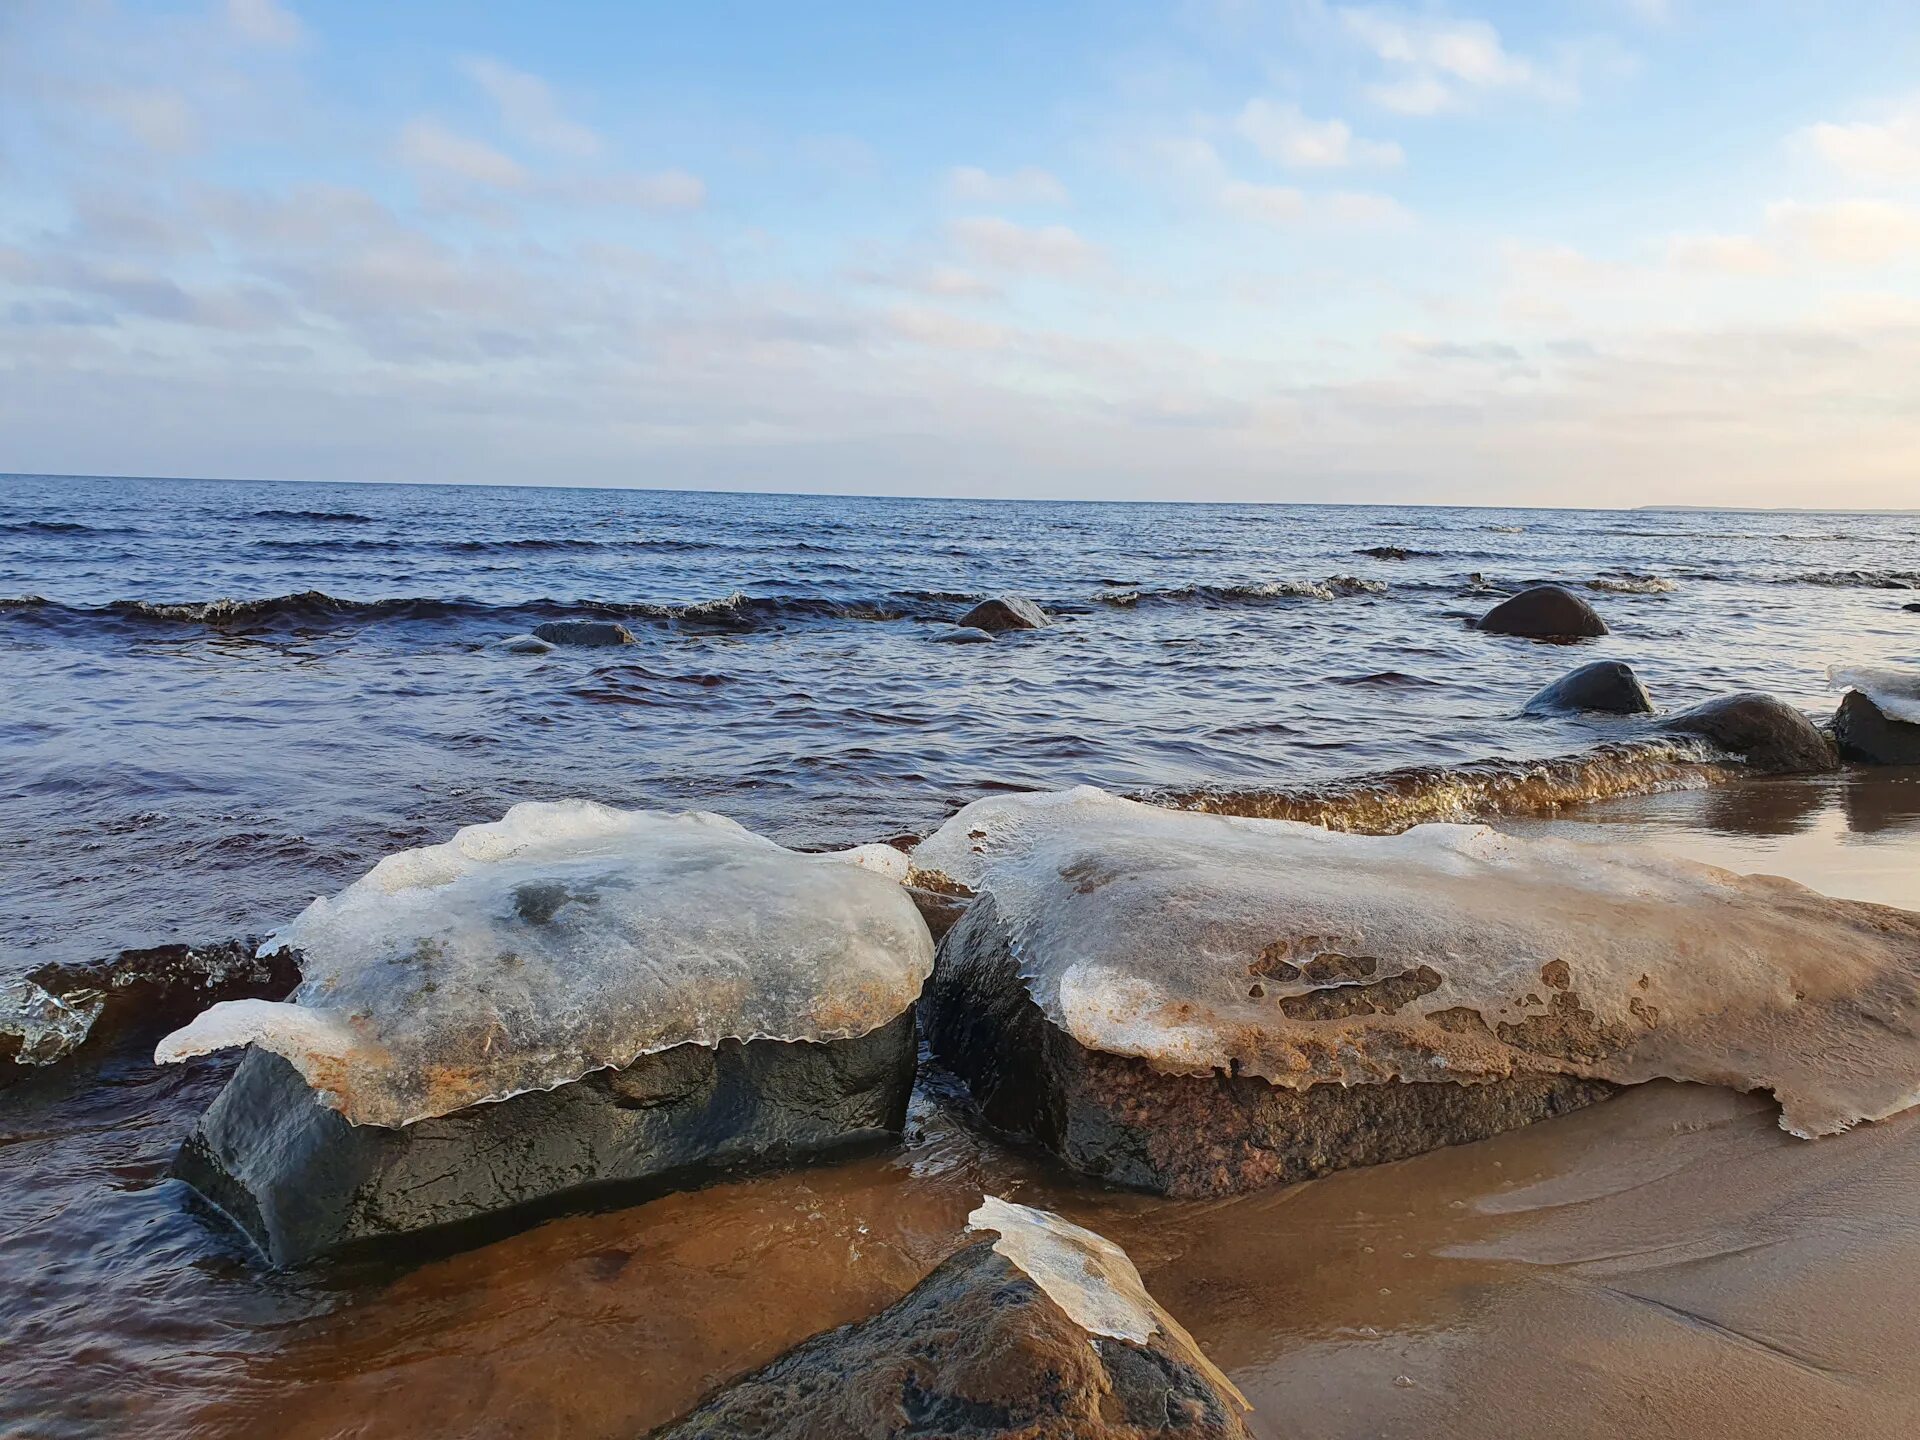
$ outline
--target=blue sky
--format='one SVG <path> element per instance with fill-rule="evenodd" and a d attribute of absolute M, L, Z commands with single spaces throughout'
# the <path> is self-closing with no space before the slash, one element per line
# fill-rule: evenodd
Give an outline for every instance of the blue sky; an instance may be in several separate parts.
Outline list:
<path fill-rule="evenodd" d="M 1624 504 L 1920 505 L 1920 6 L 1876 0 L 1585 0 L 1452 6 L 1225 0 L 1015 6 L 356 3 L 352 0 L 10 0 L 0 23 L 0 469 L 338 480 L 441 480 L 1080 497 Z"/>

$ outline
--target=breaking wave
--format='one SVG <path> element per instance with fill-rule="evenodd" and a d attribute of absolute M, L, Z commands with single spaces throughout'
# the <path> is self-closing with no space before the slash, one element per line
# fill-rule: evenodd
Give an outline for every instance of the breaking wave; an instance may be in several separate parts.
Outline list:
<path fill-rule="evenodd" d="M 1133 588 L 1099 593 L 1093 598 L 1104 605 L 1126 608 L 1144 604 L 1198 603 L 1218 606 L 1295 599 L 1331 600 L 1349 596 L 1383 594 L 1389 589 L 1385 582 L 1354 576 L 1332 576 L 1320 581 L 1293 580 L 1223 585 L 1192 585 L 1160 589 Z"/>
<path fill-rule="evenodd" d="M 1586 582 L 1586 588 L 1600 592 L 1627 594 L 1665 594 L 1675 592 L 1678 588 L 1672 580 L 1652 575 L 1621 575 L 1597 577 Z"/>

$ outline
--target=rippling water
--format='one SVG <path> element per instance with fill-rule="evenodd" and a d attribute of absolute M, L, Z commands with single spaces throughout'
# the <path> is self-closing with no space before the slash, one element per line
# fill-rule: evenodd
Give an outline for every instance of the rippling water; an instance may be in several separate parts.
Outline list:
<path fill-rule="evenodd" d="M 1631 660 L 1664 706 L 1753 686 L 1825 710 L 1828 663 L 1911 660 L 1919 654 L 1920 516 L 966 502 L 442 486 L 343 486 L 13 477 L 0 482 L 0 974 L 29 962 L 94 959 L 130 946 L 217 939 L 267 928 L 392 850 L 498 814 L 517 799 L 585 795 L 613 803 L 713 807 L 794 846 L 841 845 L 925 828 L 986 788 L 1092 782 L 1119 788 L 1287 785 L 1392 769 L 1584 751 L 1600 737 L 1592 723 L 1520 717 L 1524 698 L 1573 664 L 1608 655 Z M 1582 587 L 1615 629 L 1608 639 L 1565 648 L 1479 634 L 1465 622 L 1536 578 Z M 1005 590 L 1031 595 L 1059 618 L 1053 629 L 978 646 L 939 643 L 973 599 Z M 624 617 L 638 645 L 527 656 L 496 645 L 544 620 L 574 614 Z"/>

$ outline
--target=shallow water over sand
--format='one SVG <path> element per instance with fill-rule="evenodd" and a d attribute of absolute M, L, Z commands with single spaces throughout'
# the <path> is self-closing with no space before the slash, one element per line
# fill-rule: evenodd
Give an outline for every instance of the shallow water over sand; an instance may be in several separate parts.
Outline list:
<path fill-rule="evenodd" d="M 801 1173 L 739 1180 L 617 1211 L 572 1217 L 407 1268 L 365 1263 L 301 1275 L 265 1275 L 163 1175 L 174 1147 L 226 1075 L 225 1063 L 156 1071 L 133 1048 L 13 1088 L 0 1106 L 0 1179 L 12 1200 L 0 1239 L 0 1422 L 36 1435 L 630 1437 L 809 1334 L 888 1304 L 961 1242 L 965 1217 L 984 1191 L 1055 1209 L 1125 1245 L 1152 1291 L 1255 1403 L 1254 1432 L 1265 1436 L 1598 1439 L 1602 1437 L 1889 1437 L 1920 1427 L 1920 1318 L 1909 1299 L 1920 1264 L 1920 1119 L 1911 1114 L 1811 1144 L 1780 1133 L 1769 1101 L 1662 1083 L 1487 1142 L 1222 1202 L 1174 1202 L 1107 1190 L 985 1139 L 923 1089 L 901 1148 Z M 1824 884 L 1858 877 L 1865 897 L 1920 905 L 1920 776 L 1890 772 L 1841 780 L 1749 782 L 1694 794 L 1609 802 L 1594 817 L 1707 858 Z"/>

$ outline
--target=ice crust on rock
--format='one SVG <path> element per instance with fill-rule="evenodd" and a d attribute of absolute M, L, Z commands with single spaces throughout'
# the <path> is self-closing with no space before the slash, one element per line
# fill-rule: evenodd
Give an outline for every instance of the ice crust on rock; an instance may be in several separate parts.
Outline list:
<path fill-rule="evenodd" d="M 466 827 L 444 843 L 389 855 L 336 897 L 318 899 L 261 948 L 297 950 L 304 980 L 289 1001 L 218 1003 L 161 1042 L 155 1058 L 163 1062 L 250 1042 L 287 1058 L 326 1102 L 354 1123 L 394 1126 L 556 1085 L 678 1045 L 756 1039 L 828 1041 L 863 1035 L 895 1019 L 916 999 L 932 967 L 932 942 L 915 906 L 889 875 L 904 874 L 907 857 L 882 845 L 824 856 L 794 853 L 718 814 L 623 810 L 571 800 L 518 804 L 500 821 Z"/>
<path fill-rule="evenodd" d="M 968 1229 L 998 1234 L 992 1248 L 1020 1270 L 1088 1335 L 1120 1339 L 1143 1345 L 1159 1332 L 1170 1337 L 1187 1350 L 1189 1360 L 1245 1409 L 1253 1408 L 1233 1383 L 1206 1357 L 1189 1333 L 1150 1297 L 1133 1262 L 1120 1247 L 1099 1234 L 1070 1223 L 1055 1214 L 986 1195 L 968 1218 Z"/>
<path fill-rule="evenodd" d="M 1920 673 L 1876 668 L 1834 666 L 1829 671 L 1830 683 L 1836 688 L 1850 688 L 1861 691 L 1887 719 L 1920 725 Z"/>
<path fill-rule="evenodd" d="M 914 851 L 915 880 L 991 894 L 1031 997 L 1050 1021 L 1086 1048 L 1141 1058 L 1169 1074 L 1247 1073 L 1296 1090 L 1323 1083 L 1484 1082 L 1519 1074 L 1568 1074 L 1625 1084 L 1664 1077 L 1775 1093 L 1785 1128 L 1804 1138 L 1831 1133 L 1920 1103 L 1920 914 L 1831 898 L 1777 877 L 1751 877 L 1625 845 L 1506 837 L 1485 826 L 1430 824 L 1392 836 L 1345 834 L 1299 823 L 1162 810 L 1087 787 L 1051 794 L 994 797 L 968 805 Z"/>

